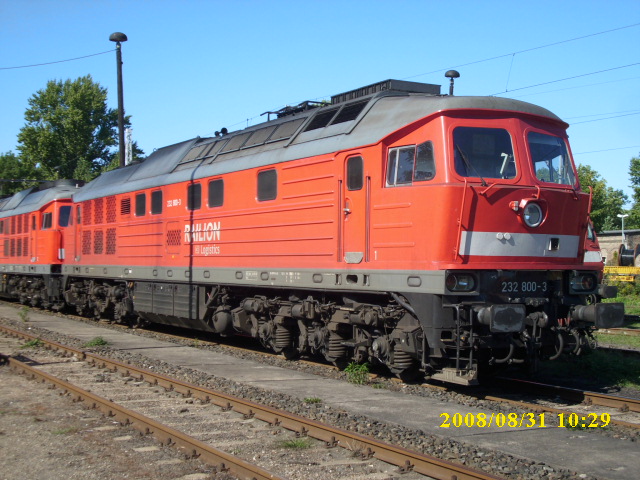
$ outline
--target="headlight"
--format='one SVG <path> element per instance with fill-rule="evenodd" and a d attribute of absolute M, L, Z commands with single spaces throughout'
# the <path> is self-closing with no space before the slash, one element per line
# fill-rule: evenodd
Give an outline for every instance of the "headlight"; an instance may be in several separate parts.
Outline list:
<path fill-rule="evenodd" d="M 528 202 L 524 208 L 522 215 L 522 217 L 526 225 L 532 228 L 538 227 L 542 222 L 544 218 L 542 209 L 537 203 L 533 202 Z"/>
<path fill-rule="evenodd" d="M 595 290 L 598 285 L 598 281 L 596 275 L 591 273 L 579 273 L 575 272 L 572 276 L 570 280 L 570 289 L 572 293 L 589 293 Z"/>
<path fill-rule="evenodd" d="M 475 290 L 477 283 L 475 276 L 469 273 L 449 273 L 446 278 L 446 287 L 448 291 L 457 293 L 464 292 L 470 292 Z"/>

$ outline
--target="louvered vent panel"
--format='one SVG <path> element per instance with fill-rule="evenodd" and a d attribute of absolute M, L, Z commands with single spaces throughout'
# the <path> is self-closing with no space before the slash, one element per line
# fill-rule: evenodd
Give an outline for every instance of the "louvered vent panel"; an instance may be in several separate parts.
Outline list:
<path fill-rule="evenodd" d="M 108 255 L 112 255 L 116 253 L 116 229 L 114 228 L 109 228 L 108 230 L 107 228 L 106 250 L 106 254 Z"/>
<path fill-rule="evenodd" d="M 91 232 L 89 231 L 84 231 L 82 236 L 82 251 L 83 255 L 90 255 L 91 253 Z"/>
<path fill-rule="evenodd" d="M 106 223 L 115 223 L 116 219 L 116 198 L 113 196 L 111 196 L 106 198 Z"/>
<path fill-rule="evenodd" d="M 102 224 L 104 221 L 104 202 L 102 198 L 99 198 L 94 200 L 94 224 Z"/>
<path fill-rule="evenodd" d="M 82 206 L 83 220 L 83 225 L 90 225 L 92 220 L 92 202 L 90 201 L 85 201 L 87 202 L 83 202 Z"/>
<path fill-rule="evenodd" d="M 104 243 L 104 232 L 101 230 L 96 230 L 94 233 L 94 243 L 93 248 L 94 254 L 98 255 L 103 253 Z"/>
<path fill-rule="evenodd" d="M 121 199 L 120 208 L 120 214 L 123 216 L 129 216 L 131 213 L 131 200 L 130 196 L 125 198 Z"/>

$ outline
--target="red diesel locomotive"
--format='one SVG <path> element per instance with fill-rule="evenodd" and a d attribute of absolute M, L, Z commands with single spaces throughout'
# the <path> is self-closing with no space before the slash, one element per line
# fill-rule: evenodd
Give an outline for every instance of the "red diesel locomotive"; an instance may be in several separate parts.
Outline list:
<path fill-rule="evenodd" d="M 62 232 L 68 226 L 71 219 L 72 202 L 71 197 L 74 191 L 81 186 L 82 182 L 63 180 L 46 182 L 37 187 L 30 188 L 11 196 L 0 199 L 0 286 L 0 296 L 17 299 L 38 307 L 59 309 L 64 306 L 61 271 L 65 253 Z"/>
<path fill-rule="evenodd" d="M 107 172 L 74 193 L 72 223 L 62 232 L 66 255 L 62 267 L 63 300 L 83 314 L 112 317 L 121 322 L 137 321 L 177 325 L 224 335 L 244 335 L 260 339 L 265 346 L 288 357 L 316 354 L 341 366 L 351 361 L 381 363 L 403 378 L 422 370 L 432 378 L 467 384 L 476 383 L 479 370 L 491 365 L 522 363 L 533 366 L 539 359 L 554 359 L 587 346 L 592 329 L 622 324 L 624 305 L 592 303 L 590 299 L 616 295 L 598 283 L 601 266 L 594 262 L 588 236 L 590 193 L 581 192 L 566 135 L 567 124 L 546 109 L 511 99 L 441 95 L 439 86 L 390 80 L 331 97 L 330 105 L 307 102 L 272 113 L 278 118 L 235 132 L 194 139 L 157 150 L 143 162 Z"/>

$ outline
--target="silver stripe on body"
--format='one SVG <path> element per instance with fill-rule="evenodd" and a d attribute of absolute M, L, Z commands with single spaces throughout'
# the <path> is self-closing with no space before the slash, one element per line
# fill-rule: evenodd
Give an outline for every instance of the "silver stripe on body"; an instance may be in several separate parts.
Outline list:
<path fill-rule="evenodd" d="M 603 259 L 600 251 L 586 251 L 584 255 L 584 263 L 598 263 L 598 262 L 602 263 Z"/>
<path fill-rule="evenodd" d="M 578 256 L 579 236 L 567 235 L 515 233 L 501 232 L 490 232 L 462 231 L 459 254 L 467 256 L 525 257 L 574 258 Z"/>

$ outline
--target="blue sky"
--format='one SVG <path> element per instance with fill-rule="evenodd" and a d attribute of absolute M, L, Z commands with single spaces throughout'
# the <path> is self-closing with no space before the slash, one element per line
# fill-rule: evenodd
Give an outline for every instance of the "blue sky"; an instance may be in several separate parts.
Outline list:
<path fill-rule="evenodd" d="M 456 95 L 501 95 L 543 105 L 571 124 L 569 134 L 576 163 L 592 166 L 610 185 L 630 195 L 628 172 L 630 158 L 640 155 L 640 1 L 481 1 L 303 1 L 208 1 L 0 0 L 0 152 L 15 151 L 29 98 L 51 80 L 75 79 L 88 73 L 109 92 L 109 106 L 117 108 L 115 45 L 107 39 L 112 32 L 124 32 L 130 40 L 122 45 L 125 113 L 132 116 L 133 137 L 145 152 L 197 136 L 209 136 L 224 126 L 231 131 L 265 120 L 259 114 L 306 100 L 328 99 L 331 95 L 390 78 L 440 84 L 448 91 L 444 71 L 454 67 L 462 74 L 456 85 Z M 102 52 L 107 53 L 69 62 L 29 68 L 9 68 L 64 60 Z"/>

